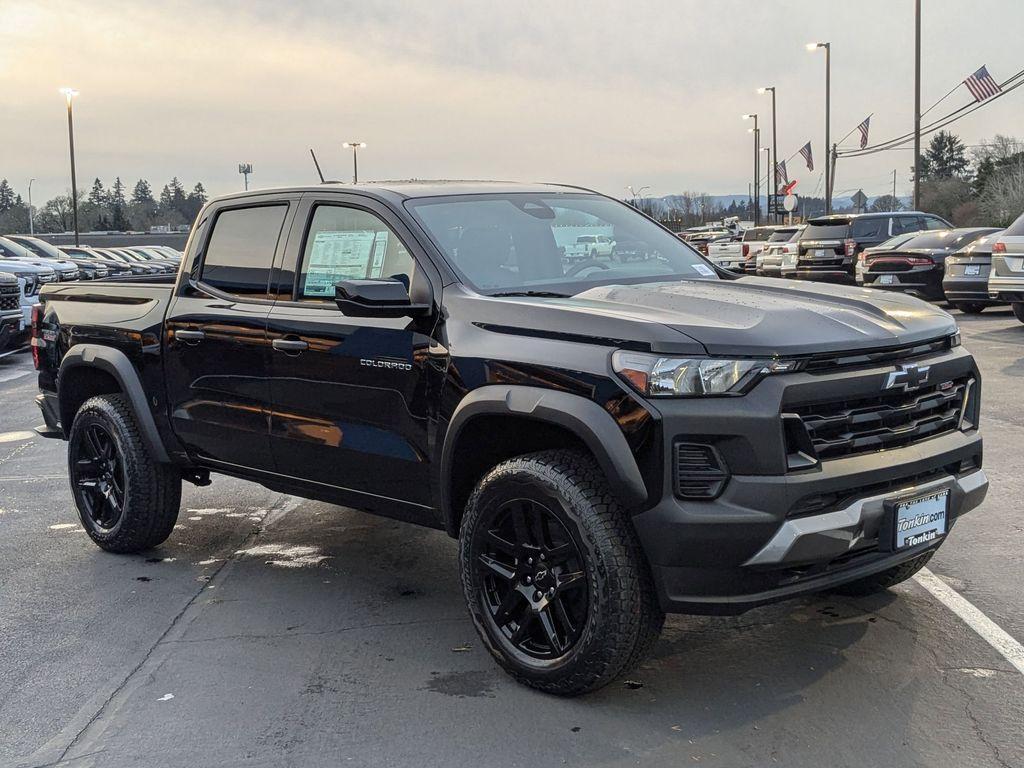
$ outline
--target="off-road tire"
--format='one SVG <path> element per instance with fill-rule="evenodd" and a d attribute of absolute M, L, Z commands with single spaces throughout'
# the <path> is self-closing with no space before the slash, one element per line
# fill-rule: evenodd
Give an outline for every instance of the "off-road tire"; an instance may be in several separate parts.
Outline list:
<path fill-rule="evenodd" d="M 886 570 L 865 578 L 850 582 L 834 589 L 835 593 L 851 596 L 866 596 L 882 592 L 910 578 L 926 565 L 934 554 L 934 550 L 924 553 L 912 559 Z"/>
<path fill-rule="evenodd" d="M 982 303 L 964 302 L 958 302 L 954 304 L 956 309 L 965 314 L 975 315 L 983 312 L 987 305 Z"/>
<path fill-rule="evenodd" d="M 1024 303 L 1019 302 L 1011 304 L 1011 308 L 1016 319 L 1024 324 Z"/>
<path fill-rule="evenodd" d="M 176 522 L 180 506 L 181 488 L 181 474 L 174 466 L 155 461 L 142 438 L 132 411 L 122 394 L 105 394 L 88 399 L 78 410 L 70 430 L 68 456 L 72 490 L 83 526 L 96 545 L 105 550 L 116 553 L 137 553 L 157 546 L 168 538 Z M 124 503 L 120 518 L 109 530 L 98 526 L 84 509 L 75 485 L 76 447 L 83 438 L 83 433 L 88 425 L 98 423 L 111 435 L 124 467 Z"/>
<path fill-rule="evenodd" d="M 496 466 L 481 479 L 467 503 L 460 531 L 460 569 L 464 592 L 473 622 L 484 644 L 500 666 L 518 682 L 554 695 L 574 696 L 598 689 L 634 667 L 647 655 L 660 634 L 664 621 L 647 564 L 629 516 L 609 489 L 605 477 L 590 455 L 575 450 L 550 450 L 513 458 Z M 508 653 L 496 636 L 493 621 L 486 615 L 473 550 L 474 535 L 480 534 L 489 509 L 517 497 L 524 485 L 537 489 L 560 503 L 556 513 L 573 530 L 582 553 L 589 594 L 587 619 L 576 643 L 559 659 L 545 663 L 529 663 Z"/>

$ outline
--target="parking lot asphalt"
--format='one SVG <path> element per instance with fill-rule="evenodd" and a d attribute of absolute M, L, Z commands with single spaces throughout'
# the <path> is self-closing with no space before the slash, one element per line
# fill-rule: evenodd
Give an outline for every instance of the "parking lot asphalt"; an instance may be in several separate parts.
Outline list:
<path fill-rule="evenodd" d="M 826 595 L 769 606 L 732 618 L 671 616 L 651 659 L 633 674 L 592 695 L 566 701 L 528 690 L 504 676 L 482 648 L 467 617 L 457 579 L 455 543 L 444 534 L 278 493 L 222 476 L 206 489 L 185 485 L 179 525 L 164 546 L 142 556 L 114 556 L 95 548 L 78 525 L 66 477 L 65 443 L 36 437 L 35 377 L 27 354 L 0 360 L 0 766 L 139 766 L 630 766 L 1024 766 L 1024 675 L 914 580 L 881 597 L 859 599 Z M 1024 409 L 1019 408 L 1024 372 L 1024 326 L 1003 310 L 960 317 L 965 345 L 977 356 L 983 374 L 985 467 L 993 483 L 986 503 L 960 521 L 929 568 L 1018 641 L 1024 641 Z"/>

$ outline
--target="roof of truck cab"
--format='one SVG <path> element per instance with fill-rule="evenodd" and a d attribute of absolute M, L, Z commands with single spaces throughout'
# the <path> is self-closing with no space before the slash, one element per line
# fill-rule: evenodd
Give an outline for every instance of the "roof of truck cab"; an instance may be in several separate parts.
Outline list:
<path fill-rule="evenodd" d="M 321 184 L 284 187 L 243 192 L 218 197 L 217 199 L 245 199 L 266 195 L 288 193 L 344 192 L 394 200 L 400 200 L 429 197 L 481 194 L 507 194 L 518 193 L 541 194 L 597 194 L 592 190 L 583 187 L 560 184 L 536 183 L 524 183 L 503 181 L 453 180 L 424 180 L 413 179 L 393 181 L 371 181 L 354 184 L 337 181 L 328 181 Z"/>

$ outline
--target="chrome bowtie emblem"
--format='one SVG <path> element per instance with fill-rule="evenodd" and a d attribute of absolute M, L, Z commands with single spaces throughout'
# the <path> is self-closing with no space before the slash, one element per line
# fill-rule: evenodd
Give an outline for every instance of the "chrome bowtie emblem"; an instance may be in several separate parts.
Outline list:
<path fill-rule="evenodd" d="M 884 388 L 885 390 L 901 388 L 905 390 L 917 389 L 927 383 L 931 366 L 912 365 L 898 365 L 896 371 L 889 373 Z"/>

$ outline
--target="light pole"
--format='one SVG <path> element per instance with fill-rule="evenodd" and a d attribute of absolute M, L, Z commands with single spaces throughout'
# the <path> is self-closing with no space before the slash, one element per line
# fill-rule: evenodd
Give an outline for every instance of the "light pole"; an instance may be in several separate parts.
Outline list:
<path fill-rule="evenodd" d="M 753 213 L 755 226 L 759 225 L 760 213 L 760 176 L 759 172 L 760 168 L 760 140 L 758 124 L 758 115 L 754 113 L 742 115 L 743 120 L 753 119 L 754 123 L 754 127 L 747 130 L 754 135 L 754 166 L 753 171 L 754 175 L 753 179 L 754 187 L 754 209 Z"/>
<path fill-rule="evenodd" d="M 831 151 L 830 138 L 830 42 L 818 42 L 814 43 L 808 43 L 806 47 L 809 52 L 824 47 L 826 56 L 825 79 L 825 138 L 824 147 L 825 169 L 824 173 L 825 189 L 825 201 L 826 215 L 831 213 L 831 177 L 829 160 Z"/>
<path fill-rule="evenodd" d="M 358 150 L 367 146 L 365 142 L 351 142 L 345 141 L 342 146 L 347 149 L 352 149 L 353 153 L 353 184 L 358 183 L 358 163 L 357 158 L 358 154 Z"/>
<path fill-rule="evenodd" d="M 775 199 L 775 212 L 776 220 L 778 220 L 778 203 L 777 196 L 779 188 L 778 167 L 777 137 L 776 122 L 776 88 L 773 86 L 758 88 L 758 93 L 762 95 L 770 91 L 772 98 L 772 148 L 771 155 L 775 160 L 775 164 L 771 166 L 773 183 L 770 193 Z"/>
<path fill-rule="evenodd" d="M 244 176 L 244 188 L 246 192 L 248 189 L 248 177 L 253 171 L 253 167 L 251 163 L 238 163 L 238 172 Z"/>
<path fill-rule="evenodd" d="M 79 244 L 79 232 L 78 215 L 76 169 L 74 144 L 73 127 L 73 116 L 72 99 L 78 95 L 78 91 L 72 88 L 66 87 L 59 90 L 66 97 L 69 137 L 72 193 L 72 205 L 75 242 L 76 248 Z"/>
<path fill-rule="evenodd" d="M 914 172 L 913 205 L 914 210 L 920 210 L 920 178 L 921 162 L 920 141 L 921 107 L 920 103 L 921 89 L 921 4 L 920 0 L 915 0 L 915 97 L 914 120 Z"/>
<path fill-rule="evenodd" d="M 28 207 L 30 230 L 30 235 L 34 235 L 34 222 L 32 204 L 32 185 L 35 179 L 31 178 L 28 184 Z"/>

